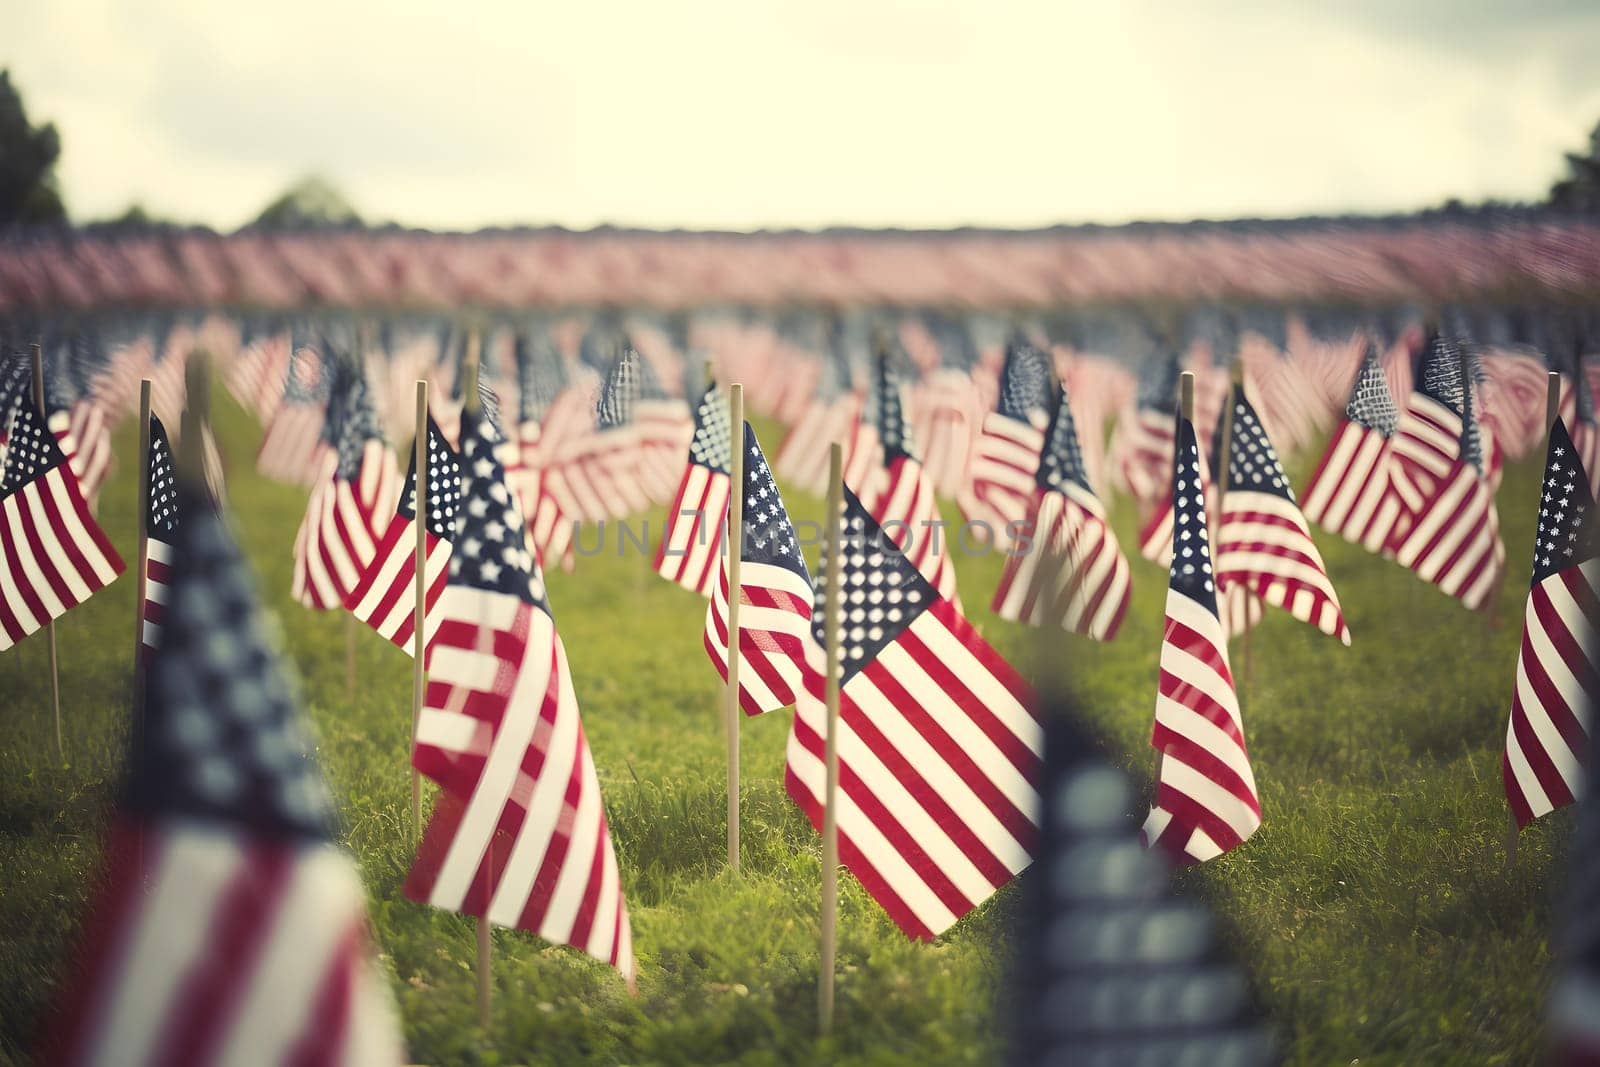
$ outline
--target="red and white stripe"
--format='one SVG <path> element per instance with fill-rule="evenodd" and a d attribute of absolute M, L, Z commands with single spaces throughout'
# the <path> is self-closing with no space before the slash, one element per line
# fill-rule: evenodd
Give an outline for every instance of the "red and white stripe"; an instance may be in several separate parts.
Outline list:
<path fill-rule="evenodd" d="M 344 601 L 345 608 L 409 655 L 414 654 L 417 519 L 397 513 L 376 546 L 372 560 Z M 447 583 L 452 547 L 450 541 L 424 531 L 424 650 L 432 646 L 441 618 L 436 607 Z"/>
<path fill-rule="evenodd" d="M 1233 488 L 1225 494 L 1216 547 L 1218 581 L 1223 588 L 1248 590 L 1263 603 L 1284 609 L 1296 618 L 1349 645 L 1350 637 L 1334 587 L 1304 519 L 1295 504 L 1276 495 Z"/>
<path fill-rule="evenodd" d="M 1390 440 L 1376 430 L 1346 419 L 1342 421 L 1323 455 L 1305 493 L 1302 508 L 1307 519 L 1373 553 L 1381 552 L 1401 513 L 1399 498 L 1389 488 Z"/>
<path fill-rule="evenodd" d="M 1519 826 L 1573 802 L 1582 793 L 1590 756 L 1591 710 L 1600 691 L 1600 661 L 1595 641 L 1600 632 L 1600 560 L 1590 560 L 1578 566 L 1565 568 L 1533 586 L 1528 599 L 1503 762 L 1503 778 L 1508 801 Z"/>
<path fill-rule="evenodd" d="M 1130 569 L 1097 497 L 1070 482 L 1064 492 L 1037 489 L 1024 530 L 1032 545 L 1009 556 L 990 609 L 1001 618 L 1037 626 L 1059 625 L 1062 629 L 1101 641 L 1113 640 L 1126 613 L 1131 595 Z"/>
<path fill-rule="evenodd" d="M 984 417 L 977 386 L 968 372 L 946 367 L 934 372 L 912 391 L 911 413 L 912 437 L 919 444 L 924 464 L 937 492 L 946 496 L 955 496 L 967 484 L 967 472 L 974 443 L 980 434 Z"/>
<path fill-rule="evenodd" d="M 50 415 L 48 423 L 79 482 L 79 486 L 92 511 L 96 510 L 98 495 L 110 472 L 113 455 L 110 433 L 101 406 L 92 400 L 85 399 L 74 403 L 69 410 L 57 410 Z"/>
<path fill-rule="evenodd" d="M 1141 833 L 1148 846 L 1160 847 L 1181 862 L 1205 862 L 1239 845 L 1259 827 L 1263 816 L 1244 737 L 1243 726 L 1228 660 L 1224 627 L 1215 614 L 1183 593 L 1169 589 L 1159 668 L 1160 672 L 1152 745 L 1162 754 L 1156 800 Z"/>
<path fill-rule="evenodd" d="M 801 684 L 801 671 L 810 637 L 813 590 L 801 576 L 788 568 L 743 560 L 740 569 L 739 700 L 746 715 L 753 716 L 794 704 Z M 704 648 L 725 684 L 728 672 L 728 574 L 724 552 L 707 609 L 703 638 Z"/>
<path fill-rule="evenodd" d="M 1044 440 L 1044 419 L 1037 424 L 1019 421 L 994 411 L 984 416 L 981 432 L 975 444 L 967 483 L 957 495 L 957 503 L 967 521 L 989 531 L 992 542 L 998 543 L 1000 534 L 1010 523 L 1026 519 L 1036 484 L 1035 477 Z"/>
<path fill-rule="evenodd" d="M 893 642 L 850 678 L 841 691 L 837 739 L 839 774 L 836 806 L 840 859 L 907 936 L 927 940 L 936 937 L 1030 864 L 1040 821 L 1036 783 L 1042 768 L 1043 737 L 1030 688 L 948 600 L 937 599 Z M 807 641 L 804 678 L 787 747 L 785 781 L 789 794 L 820 831 L 825 793 L 826 655 L 815 641 Z"/>
<path fill-rule="evenodd" d="M 67 612 L 113 580 L 123 569 L 123 562 L 90 512 L 68 464 L 62 463 L 23 485 L 0 502 L 0 652 Z"/>
<path fill-rule="evenodd" d="M 1389 550 L 1398 562 L 1474 611 L 1489 605 L 1505 570 L 1505 547 L 1499 536 L 1499 523 L 1492 486 L 1472 464 L 1458 461 L 1422 505 L 1412 526 L 1402 535 L 1391 535 Z"/>
<path fill-rule="evenodd" d="M 656 572 L 670 581 L 709 598 L 716 585 L 720 559 L 725 557 L 724 536 L 729 499 L 730 475 L 691 461 L 686 466 L 675 498 L 668 512 L 654 563 Z"/>
<path fill-rule="evenodd" d="M 429 680 L 413 758 L 414 765 L 444 788 L 405 888 L 408 895 L 437 907 L 487 918 L 495 924 L 527 930 L 554 943 L 572 945 L 617 968 L 630 982 L 635 972 L 630 925 L 593 761 L 584 734 L 564 650 L 548 613 L 515 597 L 452 585 L 440 600 L 444 621 L 429 656 Z"/>
<path fill-rule="evenodd" d="M 679 483 L 683 460 L 694 434 L 694 421 L 685 402 L 680 399 L 641 399 L 635 403 L 634 421 L 639 437 L 638 467 L 633 471 L 633 478 L 639 481 L 651 503 L 661 504 L 671 500 Z"/>
<path fill-rule="evenodd" d="M 1569 377 L 1563 376 L 1558 413 L 1566 426 L 1570 428 L 1570 436 L 1589 480 L 1592 493 L 1600 495 L 1600 423 L 1581 420 L 1577 408 L 1577 394 L 1575 385 Z"/>
<path fill-rule="evenodd" d="M 337 475 L 338 454 L 329 448 L 323 460 L 323 473 L 308 502 L 307 511 L 296 537 L 294 552 L 293 595 L 298 602 L 315 609 L 326 610 L 342 606 L 355 589 L 377 553 L 378 524 L 394 513 L 400 482 L 393 455 L 381 440 L 367 441 L 358 478 L 354 484 Z"/>
<path fill-rule="evenodd" d="M 148 537 L 146 541 L 146 553 L 143 565 L 145 582 L 142 602 L 140 606 L 140 638 L 146 663 L 159 646 L 161 632 L 165 622 L 165 610 L 172 578 L 173 560 L 173 546 L 154 537 Z"/>
<path fill-rule="evenodd" d="M 154 829 L 124 821 L 112 828 L 104 887 L 91 914 L 91 943 L 84 971 L 72 985 L 56 1034 L 48 1040 L 49 1062 L 80 1067 L 99 1065 L 310 1063 L 358 1067 L 406 1063 L 387 980 L 372 958 L 364 888 L 350 858 L 333 845 L 253 842 L 199 823 Z"/>
<path fill-rule="evenodd" d="M 1174 415 L 1145 407 L 1139 407 L 1132 411 L 1124 411 L 1113 431 L 1110 455 L 1114 486 L 1132 496 L 1144 511 L 1153 507 L 1169 493 L 1171 479 L 1174 432 Z M 1197 418 L 1197 426 L 1203 423 Z"/>
<path fill-rule="evenodd" d="M 868 484 L 877 486 L 879 491 L 862 493 L 859 497 L 872 516 L 940 596 L 960 607 L 955 571 L 951 558 L 950 545 L 956 530 L 946 526 L 939 511 L 932 484 L 919 460 L 902 454 L 897 457 Z M 851 483 L 847 476 L 846 483 L 853 489 L 861 483 Z"/>
<path fill-rule="evenodd" d="M 785 481 L 815 495 L 826 491 L 829 448 L 833 442 L 843 443 L 858 421 L 857 400 L 853 395 L 846 395 L 828 403 L 816 402 L 806 407 L 781 444 L 772 465 Z"/>

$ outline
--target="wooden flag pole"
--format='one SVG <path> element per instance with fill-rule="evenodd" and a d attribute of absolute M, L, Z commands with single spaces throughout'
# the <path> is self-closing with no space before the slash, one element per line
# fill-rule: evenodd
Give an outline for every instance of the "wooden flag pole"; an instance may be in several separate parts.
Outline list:
<path fill-rule="evenodd" d="M 727 530 L 728 609 L 727 614 L 728 642 L 725 723 L 727 747 L 727 839 L 729 866 L 737 874 L 740 869 L 740 727 L 741 710 L 739 696 L 741 565 L 743 543 L 744 459 L 744 401 L 742 384 L 734 383 L 730 388 L 730 486 Z"/>
<path fill-rule="evenodd" d="M 428 383 L 424 379 L 415 382 L 416 432 L 414 447 L 415 489 L 414 511 L 416 532 L 414 568 L 415 574 L 415 598 L 412 645 L 413 659 L 413 688 L 411 742 L 408 764 L 414 752 L 425 688 L 426 568 L 426 517 L 428 513 Z M 421 822 L 421 774 L 412 764 L 411 769 L 411 831 L 413 844 L 420 840 Z"/>
<path fill-rule="evenodd" d="M 837 932 L 837 873 L 838 861 L 837 798 L 839 771 L 837 740 L 840 698 L 841 530 L 841 513 L 843 509 L 842 446 L 836 442 L 830 446 L 830 470 L 827 494 L 828 550 L 825 573 L 824 640 L 826 652 L 825 713 L 825 780 L 821 883 L 821 952 L 819 982 L 819 1029 L 822 1034 L 830 1033 L 833 1022 Z"/>
<path fill-rule="evenodd" d="M 139 441 L 137 485 L 137 555 L 136 605 L 133 650 L 132 730 L 136 737 L 142 726 L 145 697 L 145 669 L 143 647 L 144 613 L 148 584 L 149 459 L 151 446 L 150 420 L 152 380 L 144 377 L 140 387 Z"/>
<path fill-rule="evenodd" d="M 1225 501 L 1229 486 L 1233 440 L 1235 391 L 1242 393 L 1243 379 L 1243 362 L 1236 358 L 1231 365 L 1229 390 L 1221 412 L 1222 430 L 1217 466 L 1218 470 L 1217 514 L 1212 525 L 1210 549 L 1214 579 L 1220 578 L 1220 534 L 1222 530 Z M 1242 630 L 1241 673 L 1235 680 L 1235 688 L 1242 712 L 1245 706 L 1250 672 L 1250 627 L 1248 623 L 1248 609 L 1249 593 L 1244 598 L 1245 625 Z M 1221 585 L 1219 580 L 1214 583 L 1221 599 Z"/>
<path fill-rule="evenodd" d="M 50 619 L 44 623 L 48 641 L 51 681 L 52 704 L 58 759 L 64 760 L 64 747 L 60 704 L 58 650 L 54 620 Z M 31 346 L 33 400 L 40 419 L 46 421 L 45 432 L 50 433 L 45 405 L 45 389 L 43 373 L 42 346 L 36 343 Z"/>

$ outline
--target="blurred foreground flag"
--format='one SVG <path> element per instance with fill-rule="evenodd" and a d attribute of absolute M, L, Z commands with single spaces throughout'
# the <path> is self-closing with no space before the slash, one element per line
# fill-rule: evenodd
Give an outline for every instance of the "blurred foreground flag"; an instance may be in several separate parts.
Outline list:
<path fill-rule="evenodd" d="M 717 579 L 718 560 L 725 552 L 724 535 L 729 496 L 729 476 L 731 457 L 729 401 L 723 390 L 713 383 L 709 384 L 696 410 L 694 433 L 689 445 L 688 456 L 675 498 L 667 514 L 654 565 L 661 577 L 709 597 Z"/>
<path fill-rule="evenodd" d="M 1106 519 L 1105 509 L 1090 487 L 1065 388 L 1061 389 L 1039 462 L 1032 499 L 1023 528 L 1032 543 L 1026 548 L 1012 547 L 991 607 L 1002 618 L 1038 626 L 1055 626 L 1102 641 L 1113 640 L 1126 612 L 1131 594 L 1129 566 Z"/>
<path fill-rule="evenodd" d="M 838 810 L 839 858 L 909 937 L 932 940 L 1030 864 L 1037 831 L 1041 732 L 1031 688 L 918 571 L 846 487 L 842 530 Z M 786 790 L 820 831 L 825 797 L 826 663 L 823 640 L 827 561 L 824 557 L 803 678 L 786 757 Z"/>
<path fill-rule="evenodd" d="M 744 544 L 740 570 L 739 665 L 740 705 L 748 715 L 757 715 L 795 703 L 811 620 L 813 590 L 795 532 L 752 428 L 744 423 Z M 728 675 L 728 613 L 729 579 L 726 550 L 722 551 L 705 623 L 704 647 L 725 683 Z"/>
<path fill-rule="evenodd" d="M 1014 940 L 1019 949 L 1013 982 L 1016 1004 L 1009 1062 L 1030 1067 L 1182 1067 L 1264 1067 L 1277 1062 L 1270 1035 L 1260 1023 L 1243 972 L 1220 948 L 1226 936 L 1203 906 L 1172 894 L 1166 865 L 1140 847 L 1127 820 L 1133 794 L 1124 774 L 1093 757 L 1094 745 L 1072 724 L 1071 709 L 1061 708 L 1048 715 L 1039 864 L 1023 879 L 1024 906 Z"/>
<path fill-rule="evenodd" d="M 6 532 L 0 544 L 0 652 L 9 648 L 105 586 L 124 570 L 122 561 L 91 514 L 64 452 L 27 390 L 15 398 L 0 484 L 0 529 Z"/>
<path fill-rule="evenodd" d="M 47 1047 L 45 1062 L 71 1064 L 321 1063 L 358 1065 L 403 1063 L 401 1042 L 386 979 L 371 958 L 364 892 L 352 859 L 334 844 L 334 812 L 244 562 L 211 502 L 185 492 L 179 505 L 185 519 L 176 532 L 166 627 L 152 665 L 143 728 L 136 733 L 124 802 L 109 833 L 104 880 L 86 926 L 85 952 Z"/>
<path fill-rule="evenodd" d="M 1178 417 L 1173 482 L 1175 549 L 1171 565 L 1152 744 L 1161 754 L 1156 801 L 1143 827 L 1146 845 L 1161 847 L 1182 863 L 1207 861 L 1239 845 L 1260 826 L 1261 812 L 1227 654 L 1227 632 L 1219 616 L 1201 477 L 1201 460 L 1192 422 Z"/>
<path fill-rule="evenodd" d="M 630 924 L 593 761 L 584 734 L 564 649 L 554 626 L 541 569 L 527 543 L 527 530 L 495 454 L 502 435 L 487 417 L 464 412 L 461 431 L 462 501 L 447 586 L 440 602 L 441 626 L 428 654 L 429 679 L 413 757 L 414 766 L 443 788 L 404 889 L 412 899 L 537 934 L 549 941 L 573 946 L 617 968 L 631 984 L 635 971 Z"/>
<path fill-rule="evenodd" d="M 1535 555 L 1503 762 L 1503 776 L 1508 802 L 1519 827 L 1571 802 L 1581 793 L 1589 751 L 1592 708 L 1600 696 L 1600 549 L 1593 532 L 1594 503 L 1586 473 L 1562 420 L 1552 423 L 1537 522 Z"/>
<path fill-rule="evenodd" d="M 1569 850 L 1568 883 L 1565 894 L 1565 927 L 1558 935 L 1558 975 L 1551 990 L 1549 1010 L 1551 1062 L 1559 1067 L 1597 1067 L 1600 1063 L 1600 780 L 1600 761 L 1591 761 L 1587 774 L 1586 797 L 1581 803 L 1575 835 Z M 1595 690 L 1588 691 L 1588 713 L 1593 716 Z M 1592 630 L 1588 641 L 1595 641 Z"/>

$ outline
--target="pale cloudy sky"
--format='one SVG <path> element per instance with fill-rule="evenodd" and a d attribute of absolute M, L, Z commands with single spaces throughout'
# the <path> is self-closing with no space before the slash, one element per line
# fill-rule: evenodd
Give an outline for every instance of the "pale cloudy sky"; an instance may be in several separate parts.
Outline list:
<path fill-rule="evenodd" d="M 693 227 L 1035 225 L 1063 222 L 1405 210 L 1458 197 L 1537 197 L 1559 173 L 1561 151 L 1579 147 L 1600 114 L 1600 1 L 1351 0 L 1321 5 L 1218 0 L 1184 3 L 1047 0 L 942 4 L 904 0 L 733 0 L 411 3 L 394 0 L 295 0 L 250 4 L 218 0 L 0 0 L 0 66 L 10 67 L 35 119 L 55 120 L 65 141 L 60 173 L 69 208 L 79 220 L 116 214 L 135 200 L 161 215 L 228 228 L 244 223 L 291 180 L 313 170 L 331 177 L 369 219 L 451 228 L 507 223 L 622 224 Z"/>

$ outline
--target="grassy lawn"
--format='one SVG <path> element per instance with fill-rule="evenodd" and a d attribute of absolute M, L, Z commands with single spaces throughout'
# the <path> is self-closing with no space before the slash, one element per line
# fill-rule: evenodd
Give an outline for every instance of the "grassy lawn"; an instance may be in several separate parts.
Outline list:
<path fill-rule="evenodd" d="M 829 1042 L 814 1039 L 820 841 L 782 790 L 788 711 L 743 724 L 743 874 L 725 871 L 724 758 L 716 676 L 699 644 L 705 602 L 655 577 L 638 553 L 618 554 L 612 529 L 603 552 L 548 580 L 618 848 L 641 970 L 637 999 L 608 968 L 519 932 L 495 933 L 493 1032 L 476 1027 L 472 922 L 407 901 L 399 890 L 408 866 L 410 660 L 371 632 L 357 634 L 359 685 L 353 701 L 344 692 L 345 618 L 306 611 L 290 600 L 291 545 L 306 495 L 253 472 L 258 428 L 219 393 L 219 434 L 230 463 L 231 515 L 267 602 L 279 614 L 355 853 L 414 1059 L 431 1063 L 957 1063 L 993 1061 L 1001 1051 L 1008 941 L 1017 895 L 1008 890 L 933 945 L 909 943 L 850 878 L 841 878 L 838 1030 Z M 1237 852 L 1180 877 L 1224 915 L 1289 1060 L 1296 1063 L 1521 1064 L 1535 1057 L 1548 960 L 1548 932 L 1571 818 L 1560 813 L 1524 833 L 1516 867 L 1504 869 L 1505 808 L 1498 768 L 1516 657 L 1538 472 L 1527 463 L 1509 471 L 1499 500 L 1512 571 L 1491 619 L 1471 614 L 1398 568 L 1330 537 L 1319 537 L 1354 635 L 1349 649 L 1276 611 L 1234 656 L 1266 824 Z M 21 1060 L 74 937 L 118 778 L 127 725 L 135 584 L 130 573 L 58 624 L 67 763 L 55 759 L 43 635 L 0 657 L 0 1059 Z M 968 614 L 1024 670 L 1044 652 L 1066 668 L 1111 759 L 1146 782 L 1165 578 L 1162 570 L 1135 558 L 1135 603 L 1116 643 L 1039 636 L 987 613 L 1001 560 L 956 558 Z M 119 467 L 100 504 L 102 520 L 125 560 L 135 553 L 134 419 L 118 429 Z M 795 518 L 820 518 L 819 500 L 789 493 Z M 1133 514 L 1123 501 L 1118 532 L 1133 555 Z M 760 423 L 764 444 L 775 451 L 779 427 Z"/>

